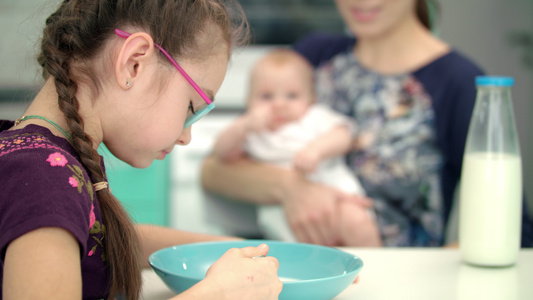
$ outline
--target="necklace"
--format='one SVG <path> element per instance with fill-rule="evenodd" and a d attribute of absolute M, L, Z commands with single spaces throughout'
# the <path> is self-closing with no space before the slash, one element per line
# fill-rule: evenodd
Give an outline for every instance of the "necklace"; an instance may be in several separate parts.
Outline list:
<path fill-rule="evenodd" d="M 71 142 L 72 142 L 72 138 L 70 134 L 62 127 L 53 121 L 41 116 L 37 115 L 30 115 L 26 116 L 23 116 L 17 119 L 15 122 L 14 126 L 16 126 L 22 122 L 23 121 L 25 121 L 29 119 L 40 119 L 45 121 L 49 123 L 57 129 Z"/>

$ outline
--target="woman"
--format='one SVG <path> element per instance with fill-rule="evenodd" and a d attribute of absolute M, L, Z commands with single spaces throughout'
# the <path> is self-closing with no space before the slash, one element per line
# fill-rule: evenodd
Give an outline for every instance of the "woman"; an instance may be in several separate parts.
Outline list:
<path fill-rule="evenodd" d="M 384 246 L 441 246 L 444 241 L 444 230 L 461 170 L 462 156 L 471 113 L 475 99 L 474 77 L 483 74 L 478 67 L 431 33 L 430 16 L 426 0 L 385 0 L 379 1 L 337 0 L 337 6 L 348 28 L 356 38 L 328 35 L 313 35 L 298 42 L 294 47 L 311 61 L 316 68 L 317 92 L 319 101 L 326 103 L 336 110 L 354 118 L 359 134 L 354 137 L 354 146 L 347 159 L 374 204 L 381 238 Z M 235 199 L 263 204 L 282 204 L 295 235 L 300 241 L 336 246 L 338 238 L 337 219 L 339 203 L 349 202 L 364 209 L 368 202 L 326 187 L 310 183 L 294 172 L 284 171 L 243 160 L 231 165 L 210 158 L 204 163 L 203 184 L 208 191 Z M 370 218 L 356 220 L 362 223 L 374 221 Z"/>

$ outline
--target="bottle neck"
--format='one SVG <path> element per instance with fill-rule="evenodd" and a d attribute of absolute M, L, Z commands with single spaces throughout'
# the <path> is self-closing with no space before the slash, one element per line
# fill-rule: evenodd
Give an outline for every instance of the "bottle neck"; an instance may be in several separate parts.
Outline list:
<path fill-rule="evenodd" d="M 510 91 L 510 87 L 506 86 L 477 86 L 478 91 L 493 91 L 504 92 L 508 92 Z"/>
<path fill-rule="evenodd" d="M 516 155 L 520 154 L 517 132 L 514 117 L 513 106 L 511 100 L 511 88 L 508 86 L 478 86 L 476 102 L 472 113 L 465 153 L 483 152 Z"/>
<path fill-rule="evenodd" d="M 478 86 L 477 89 L 478 100 L 484 101 L 497 102 L 501 103 L 503 105 L 506 103 L 511 103 L 511 91 L 510 87 L 504 86 Z"/>

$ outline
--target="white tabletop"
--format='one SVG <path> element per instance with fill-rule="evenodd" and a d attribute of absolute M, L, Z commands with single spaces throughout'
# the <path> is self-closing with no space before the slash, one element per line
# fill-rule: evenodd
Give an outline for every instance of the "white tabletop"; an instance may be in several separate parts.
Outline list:
<path fill-rule="evenodd" d="M 521 251 L 516 265 L 508 268 L 488 268 L 472 267 L 461 262 L 458 249 L 427 248 L 383 248 L 379 249 L 357 248 L 338 248 L 358 256 L 363 260 L 364 264 L 358 283 L 351 285 L 334 299 L 338 300 L 357 299 L 388 300 L 392 299 L 427 300 L 451 299 L 518 300 L 533 299 L 533 249 Z M 152 300 L 169 299 L 174 295 L 157 276 L 152 270 L 143 270 L 143 299 Z"/>

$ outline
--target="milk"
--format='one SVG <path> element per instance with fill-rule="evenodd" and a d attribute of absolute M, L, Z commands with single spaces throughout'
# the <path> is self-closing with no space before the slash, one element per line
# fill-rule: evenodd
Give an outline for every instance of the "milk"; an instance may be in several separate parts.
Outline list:
<path fill-rule="evenodd" d="M 483 152 L 466 153 L 463 163 L 460 192 L 459 231 L 459 243 L 462 256 L 465 261 L 472 264 L 490 266 L 503 266 L 513 264 L 520 248 L 521 226 L 522 193 L 521 160 L 519 155 Z"/>

